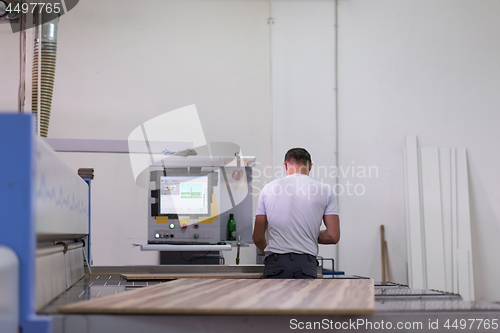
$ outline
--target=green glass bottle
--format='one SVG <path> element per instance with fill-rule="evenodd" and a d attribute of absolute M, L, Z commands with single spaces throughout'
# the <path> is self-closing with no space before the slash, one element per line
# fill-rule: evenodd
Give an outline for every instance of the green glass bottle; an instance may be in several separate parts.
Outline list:
<path fill-rule="evenodd" d="M 233 213 L 232 215 L 231 213 L 227 224 L 227 240 L 230 241 L 235 241 L 236 239 L 236 224 Z"/>

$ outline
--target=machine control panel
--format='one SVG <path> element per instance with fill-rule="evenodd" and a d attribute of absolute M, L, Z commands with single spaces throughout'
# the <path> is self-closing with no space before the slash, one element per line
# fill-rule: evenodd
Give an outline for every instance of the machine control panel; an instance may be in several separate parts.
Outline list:
<path fill-rule="evenodd" d="M 203 167 L 175 167 L 153 166 L 149 168 L 150 178 L 148 197 L 148 244 L 215 244 L 227 241 L 226 225 L 230 214 L 234 214 L 237 222 L 237 235 L 241 236 L 242 242 L 251 242 L 253 220 L 252 189 L 252 167 L 226 166 L 216 167 L 211 166 Z M 243 176 L 235 179 L 231 176 L 238 170 Z"/>
<path fill-rule="evenodd" d="M 194 241 L 198 240 L 204 243 L 211 243 L 215 241 L 214 238 L 218 235 L 219 231 L 214 230 L 213 226 L 196 224 L 180 226 L 178 222 L 176 221 L 161 227 L 157 225 L 153 232 L 153 239 L 148 240 L 151 243 L 155 243 L 159 244 L 168 243 L 177 243 L 181 241 Z"/>

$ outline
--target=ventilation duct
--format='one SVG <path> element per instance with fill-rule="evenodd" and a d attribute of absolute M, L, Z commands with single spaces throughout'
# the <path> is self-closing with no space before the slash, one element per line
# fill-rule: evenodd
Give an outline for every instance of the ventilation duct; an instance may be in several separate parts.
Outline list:
<path fill-rule="evenodd" d="M 41 29 L 41 40 L 37 37 L 34 47 L 34 55 L 32 81 L 32 111 L 37 119 L 38 129 L 40 136 L 47 137 L 48 131 L 52 100 L 56 61 L 57 39 L 57 33 L 59 17 L 58 14 L 51 14 L 43 13 L 43 21 L 39 16 L 39 22 L 47 22 L 37 26 L 37 36 L 39 36 L 39 29 Z M 40 119 L 38 119 L 38 99 L 39 95 L 38 90 L 40 86 Z M 41 75 L 39 75 L 39 60 L 41 64 Z"/>

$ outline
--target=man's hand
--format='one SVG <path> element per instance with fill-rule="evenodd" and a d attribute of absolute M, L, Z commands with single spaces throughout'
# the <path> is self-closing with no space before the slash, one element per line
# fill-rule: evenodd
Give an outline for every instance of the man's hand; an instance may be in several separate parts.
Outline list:
<path fill-rule="evenodd" d="M 253 240 L 256 246 L 262 251 L 263 255 L 265 255 L 264 251 L 267 245 L 267 242 L 265 238 L 265 232 L 267 228 L 268 223 L 266 215 L 257 215 L 255 219 L 255 224 L 253 234 Z"/>
<path fill-rule="evenodd" d="M 323 220 L 327 230 L 321 230 L 318 239 L 318 244 L 337 244 L 340 238 L 340 223 L 338 215 L 324 215 Z"/>

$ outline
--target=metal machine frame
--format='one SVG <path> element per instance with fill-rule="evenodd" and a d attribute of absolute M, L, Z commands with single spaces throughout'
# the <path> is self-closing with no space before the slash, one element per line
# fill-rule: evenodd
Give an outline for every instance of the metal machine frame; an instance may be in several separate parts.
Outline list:
<path fill-rule="evenodd" d="M 88 237 L 90 224 L 90 179 L 85 183 L 76 173 L 72 173 L 66 165 L 56 157 L 54 152 L 35 134 L 32 115 L 24 114 L 1 114 L 0 119 L 0 155 L 2 159 L 0 165 L 1 178 L 0 185 L 0 210 L 2 214 L 2 222 L 0 226 L 0 244 L 13 250 L 19 259 L 19 324 L 23 332 L 36 332 L 47 333 L 52 332 L 51 317 L 36 315 L 36 292 L 37 274 L 36 270 L 37 242 L 48 242 L 55 244 L 59 240 L 68 240 L 74 237 L 79 239 Z M 61 175 L 61 183 L 56 185 L 51 183 L 51 177 L 47 174 L 63 170 L 66 176 Z M 68 248 L 67 243 L 62 243 L 64 250 L 65 255 Z M 51 207 L 58 207 L 53 212 Z M 53 221 L 52 225 L 46 221 Z M 47 177 L 43 176 L 45 171 Z"/>

